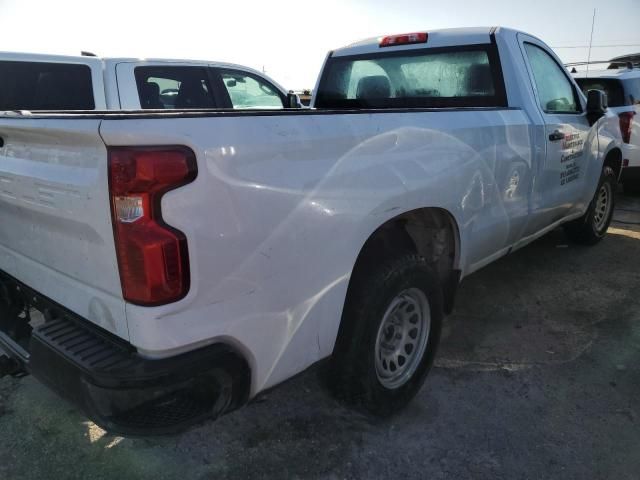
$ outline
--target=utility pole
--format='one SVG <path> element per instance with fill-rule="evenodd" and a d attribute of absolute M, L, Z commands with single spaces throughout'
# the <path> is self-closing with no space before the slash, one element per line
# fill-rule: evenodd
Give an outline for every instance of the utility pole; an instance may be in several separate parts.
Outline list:
<path fill-rule="evenodd" d="M 591 53 L 593 36 L 594 28 L 596 14 L 596 10 L 594 7 L 593 14 L 591 32 L 589 45 L 588 54 L 587 64 L 585 78 L 588 77 L 589 65 Z"/>

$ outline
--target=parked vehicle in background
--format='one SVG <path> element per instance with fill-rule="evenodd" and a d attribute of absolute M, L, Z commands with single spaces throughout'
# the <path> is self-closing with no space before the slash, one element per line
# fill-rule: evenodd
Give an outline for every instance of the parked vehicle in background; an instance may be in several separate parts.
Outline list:
<path fill-rule="evenodd" d="M 627 54 L 615 57 L 603 63 L 609 63 L 608 68 L 620 68 L 621 65 L 626 66 L 630 64 L 636 67 L 640 66 L 640 53 L 633 53 L 631 54 Z"/>
<path fill-rule="evenodd" d="M 310 89 L 307 89 L 297 92 L 297 94 L 303 106 L 308 107 L 309 107 L 311 102 L 312 96 L 312 92 Z"/>
<path fill-rule="evenodd" d="M 625 192 L 640 193 L 640 67 L 626 64 L 611 64 L 619 67 L 610 69 L 575 73 L 575 79 L 585 93 L 589 90 L 596 89 L 606 91 L 609 109 L 619 117 L 619 125 L 622 142 L 621 148 L 623 161 L 621 179 Z"/>
<path fill-rule="evenodd" d="M 91 56 L 61 56 L 0 52 L 0 110 L 126 110 L 149 109 L 240 109 L 257 108 L 276 109 L 291 105 L 286 91 L 274 81 L 258 71 L 239 65 L 215 62 L 180 60 L 119 58 L 99 58 Z"/>
<path fill-rule="evenodd" d="M 593 245 L 605 236 L 614 208 L 614 191 L 622 162 L 619 120 L 604 109 L 604 93 L 593 90 L 585 98 L 551 49 L 532 35 L 504 28 L 464 28 L 373 38 L 329 52 L 314 94 L 315 109 L 224 110 L 192 108 L 156 66 L 123 66 L 131 83 L 135 68 L 142 68 L 141 84 L 156 83 L 174 111 L 3 113 L 0 118 L 0 343 L 11 356 L 13 368 L 30 372 L 82 408 L 94 421 L 112 431 L 130 433 L 163 433 L 230 410 L 329 356 L 331 386 L 338 396 L 373 413 L 386 416 L 402 408 L 420 390 L 435 357 L 443 318 L 452 309 L 459 280 L 563 224 L 572 240 Z M 119 93 L 117 101 L 137 102 L 139 91 L 130 83 L 129 96 Z M 207 83 L 207 75 L 194 77 L 193 87 Z"/>

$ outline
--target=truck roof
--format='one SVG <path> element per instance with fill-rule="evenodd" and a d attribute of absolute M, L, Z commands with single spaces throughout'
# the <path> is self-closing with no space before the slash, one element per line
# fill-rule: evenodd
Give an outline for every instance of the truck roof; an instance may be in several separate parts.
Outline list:
<path fill-rule="evenodd" d="M 169 63 L 192 64 L 204 64 L 258 72 L 248 67 L 241 65 L 225 62 L 207 60 L 187 59 L 153 58 L 119 57 L 105 57 L 76 55 L 63 55 L 32 53 L 12 52 L 4 52 L 0 51 L 0 59 L 7 61 L 30 61 L 62 63 L 76 63 L 89 65 L 101 63 L 108 64 L 114 64 L 128 62 L 150 62 Z"/>
<path fill-rule="evenodd" d="M 615 69 L 588 70 L 588 74 L 586 71 L 579 71 L 573 74 L 576 79 L 585 78 L 606 78 L 617 79 L 636 78 L 640 78 L 640 68 L 634 67 L 636 68 L 631 69 L 624 67 Z"/>
<path fill-rule="evenodd" d="M 442 47 L 458 45 L 466 45 L 490 43 L 490 36 L 492 32 L 497 32 L 513 31 L 512 29 L 501 27 L 476 27 L 454 28 L 431 30 L 426 29 L 420 31 L 428 34 L 427 44 L 422 43 L 394 46 L 394 50 L 423 48 L 428 47 Z M 337 49 L 333 53 L 333 57 L 372 53 L 380 51 L 380 42 L 384 35 L 380 36 L 367 38 Z"/>

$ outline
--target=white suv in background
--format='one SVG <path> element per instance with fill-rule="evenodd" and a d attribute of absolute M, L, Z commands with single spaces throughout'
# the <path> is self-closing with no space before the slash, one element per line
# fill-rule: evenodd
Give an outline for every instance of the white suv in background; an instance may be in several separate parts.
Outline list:
<path fill-rule="evenodd" d="M 575 79 L 586 95 L 587 91 L 593 89 L 603 90 L 607 94 L 609 108 L 618 115 L 620 130 L 623 142 L 622 146 L 623 166 L 621 177 L 625 192 L 640 193 L 640 68 L 618 68 L 595 71 L 589 71 L 586 78 L 584 71 L 574 74 Z"/>

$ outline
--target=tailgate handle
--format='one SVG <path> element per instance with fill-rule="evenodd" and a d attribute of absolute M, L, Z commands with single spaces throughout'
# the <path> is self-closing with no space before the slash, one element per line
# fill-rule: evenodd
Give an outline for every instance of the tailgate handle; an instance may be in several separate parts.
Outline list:
<path fill-rule="evenodd" d="M 562 132 L 558 130 L 556 130 L 549 135 L 549 140 L 552 141 L 556 141 L 561 140 L 565 138 L 565 134 Z"/>
<path fill-rule="evenodd" d="M 0 136 L 0 147 L 1 149 L 4 145 L 4 141 L 3 137 Z"/>

